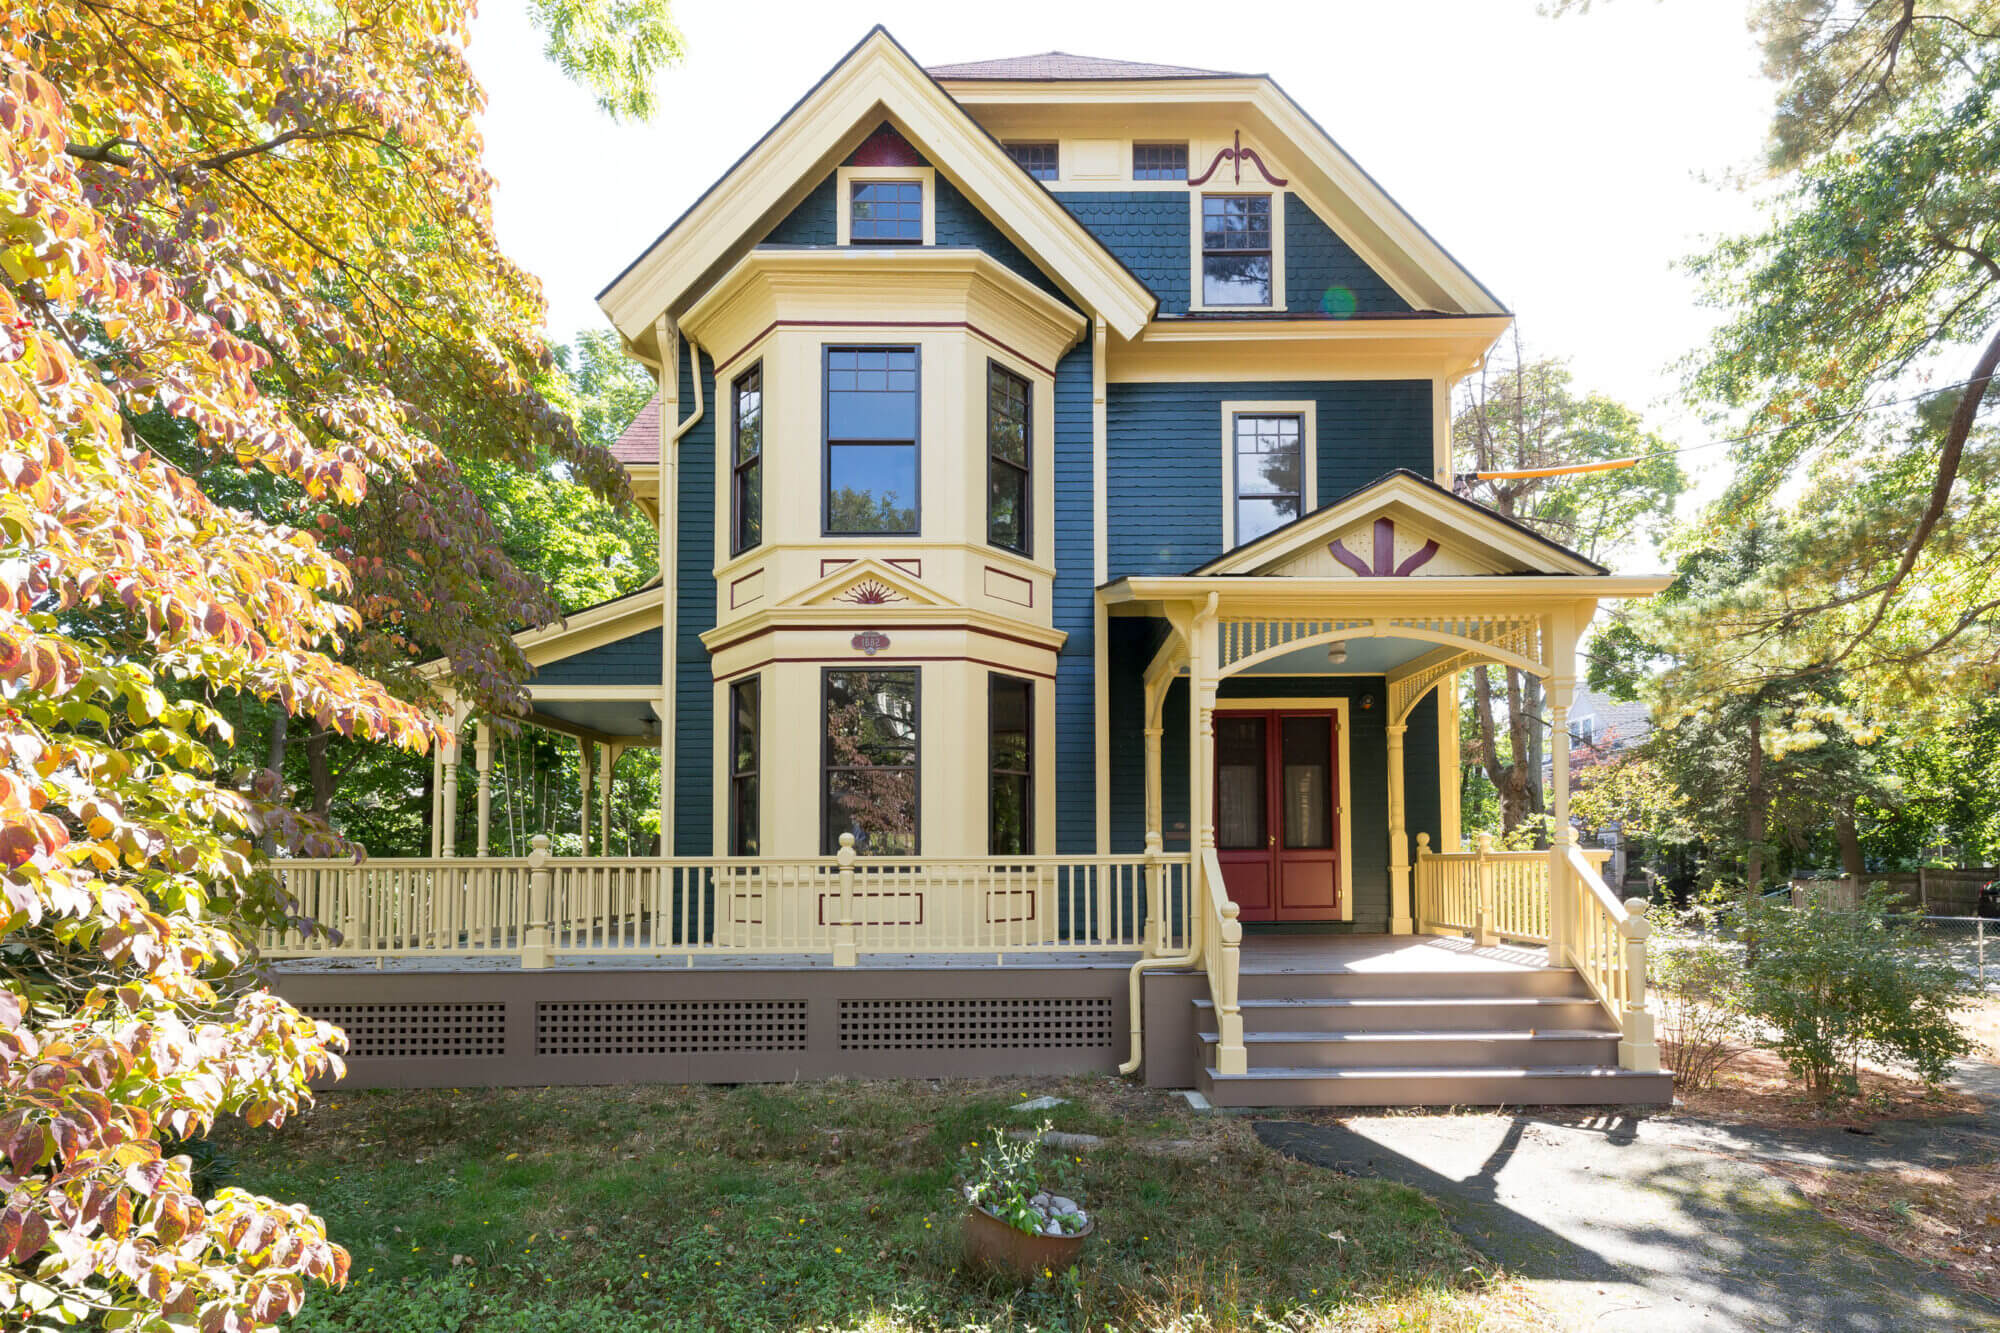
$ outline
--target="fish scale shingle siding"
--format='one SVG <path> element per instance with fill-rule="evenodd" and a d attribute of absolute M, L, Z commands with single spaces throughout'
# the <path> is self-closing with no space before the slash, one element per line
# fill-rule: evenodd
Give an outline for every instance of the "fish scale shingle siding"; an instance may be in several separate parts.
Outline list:
<path fill-rule="evenodd" d="M 1285 281 L 1287 310 L 1294 313 L 1407 312 L 1412 308 L 1297 195 L 1288 193 L 1285 204 Z M 1354 303 L 1350 308 L 1338 293 L 1350 293 Z"/>
<path fill-rule="evenodd" d="M 1317 499 L 1322 506 L 1400 467 L 1428 475 L 1432 465 L 1430 380 L 1291 382 L 1113 383 L 1108 390 L 1109 576 L 1185 573 L 1222 552 L 1221 404 L 1225 401 L 1314 401 L 1317 421 Z"/>
<path fill-rule="evenodd" d="M 1055 197 L 1101 244 L 1155 294 L 1163 314 L 1185 314 L 1189 303 L 1190 261 L 1189 195 L 1176 191 L 1086 192 L 1059 192 Z"/>

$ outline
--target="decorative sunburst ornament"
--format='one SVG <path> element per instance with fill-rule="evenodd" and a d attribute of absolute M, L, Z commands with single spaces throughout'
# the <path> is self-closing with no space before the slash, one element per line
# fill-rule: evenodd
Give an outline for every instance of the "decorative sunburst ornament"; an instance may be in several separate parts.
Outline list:
<path fill-rule="evenodd" d="M 856 583 L 835 600 L 857 605 L 881 605 L 908 600 L 903 595 L 878 580 L 871 579 Z"/>

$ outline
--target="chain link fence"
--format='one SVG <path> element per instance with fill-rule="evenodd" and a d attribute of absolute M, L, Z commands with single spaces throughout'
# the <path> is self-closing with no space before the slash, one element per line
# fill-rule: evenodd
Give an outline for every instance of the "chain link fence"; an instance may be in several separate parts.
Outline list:
<path fill-rule="evenodd" d="M 2000 987 L 2000 953 L 1993 958 L 1994 968 L 1989 972 L 1988 960 L 1989 946 L 2000 947 L 2000 922 L 1978 917 L 1954 916 L 1923 916 L 1909 918 L 1909 924 L 1930 943 L 1945 953 L 1962 971 L 1976 978 L 1982 988 L 1988 987 L 1990 974 L 1995 985 Z"/>

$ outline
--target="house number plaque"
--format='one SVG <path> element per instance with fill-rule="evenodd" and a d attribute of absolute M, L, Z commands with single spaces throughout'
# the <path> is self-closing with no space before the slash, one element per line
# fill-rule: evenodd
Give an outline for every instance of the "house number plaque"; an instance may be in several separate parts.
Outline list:
<path fill-rule="evenodd" d="M 865 655 L 872 656 L 890 647 L 890 639 L 886 634 L 879 631 L 870 630 L 855 634 L 850 641 L 852 647 Z"/>

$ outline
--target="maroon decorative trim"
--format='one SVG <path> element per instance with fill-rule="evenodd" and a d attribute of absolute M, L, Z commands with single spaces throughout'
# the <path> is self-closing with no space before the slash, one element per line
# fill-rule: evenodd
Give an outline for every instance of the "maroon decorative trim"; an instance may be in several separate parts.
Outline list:
<path fill-rule="evenodd" d="M 1201 186 L 1209 181 L 1225 160 L 1232 161 L 1234 170 L 1234 183 L 1240 185 L 1242 181 L 1241 171 L 1243 162 L 1247 160 L 1253 163 L 1266 182 L 1275 187 L 1284 187 L 1288 185 L 1288 179 L 1274 177 L 1255 150 L 1242 147 L 1240 130 L 1235 133 L 1233 146 L 1220 150 L 1206 171 L 1200 176 L 1189 181 L 1190 188 Z"/>
<path fill-rule="evenodd" d="M 853 585 L 836 597 L 836 601 L 857 605 L 882 605 L 909 600 L 887 584 L 875 579 L 867 579 Z"/>
<path fill-rule="evenodd" d="M 859 167 L 910 166 L 920 167 L 928 165 L 914 147 L 892 127 L 885 123 L 859 145 L 849 159 L 847 165 Z"/>
<path fill-rule="evenodd" d="M 863 891 L 851 895 L 856 900 L 899 898 L 915 900 L 916 913 L 914 919 L 898 920 L 863 920 L 852 923 L 858 926 L 916 926 L 924 924 L 924 893 L 909 891 Z M 828 898 L 836 899 L 836 907 L 841 895 L 822 892 L 818 897 L 818 924 L 822 926 L 829 924 L 826 912 Z"/>
<path fill-rule="evenodd" d="M 853 558 L 822 558 L 820 564 L 820 577 L 823 578 L 838 568 L 854 563 Z"/>
<path fill-rule="evenodd" d="M 1395 525 L 1392 519 L 1384 517 L 1376 520 L 1373 526 L 1373 560 L 1372 565 L 1347 550 L 1338 538 L 1328 542 L 1328 550 L 1335 560 L 1361 577 L 1406 577 L 1431 560 L 1441 548 L 1435 539 L 1427 540 L 1423 546 L 1399 564 L 1394 561 Z"/>
<path fill-rule="evenodd" d="M 744 346 L 714 367 L 713 374 L 719 377 L 771 333 L 780 328 L 915 328 L 964 329 L 1046 375 L 1054 376 L 1054 370 L 1036 361 L 969 321 L 823 320 L 776 320 L 745 342 Z"/>
<path fill-rule="evenodd" d="M 1036 917 L 1036 895 L 1032 890 L 1016 889 L 989 889 L 986 894 L 986 924 L 1009 924 L 1035 921 Z M 1026 899 L 1027 908 L 1026 915 L 1008 916 L 995 915 L 997 900 L 1003 896 L 1013 899 Z"/>
<path fill-rule="evenodd" d="M 1034 603 L 1034 581 L 989 564 L 984 566 L 985 572 L 1019 584 L 1025 588 L 1027 600 L 1023 602 L 1010 602 L 1010 604 L 1019 605 L 1032 610 Z"/>
<path fill-rule="evenodd" d="M 711 656 L 743 643 L 778 632 L 854 631 L 856 622 L 849 620 L 845 622 L 826 622 L 789 625 L 765 625 L 710 648 Z M 1050 653 L 1056 651 L 1047 645 L 1028 638 L 1012 635 L 964 621 L 922 624 L 919 628 L 928 629 L 965 631 L 982 637 L 1018 644 Z M 928 660 L 962 660 L 957 658 L 937 658 Z"/>
<path fill-rule="evenodd" d="M 885 558 L 884 563 L 908 573 L 913 577 L 922 578 L 921 560 L 912 558 Z"/>
<path fill-rule="evenodd" d="M 888 649 L 892 645 L 889 635 L 877 630 L 865 630 L 857 633 L 850 638 L 851 647 L 867 656 L 872 657 Z"/>
<path fill-rule="evenodd" d="M 740 603 L 737 599 L 737 589 L 742 583 L 762 574 L 762 568 L 760 567 L 742 575 L 731 581 L 729 586 L 730 606 L 732 610 L 745 603 Z M 763 596 L 760 590 L 759 597 Z"/>
<path fill-rule="evenodd" d="M 1053 682 L 1056 678 L 1053 672 L 1042 671 L 1014 664 L 973 656 L 892 654 L 871 659 L 876 665 L 893 664 L 962 662 L 986 667 L 993 670 L 1018 676 L 1031 676 L 1037 679 Z M 811 656 L 772 656 L 740 669 L 727 676 L 717 677 L 718 682 L 725 683 L 759 671 L 769 666 L 784 664 L 838 665 L 837 660 L 824 655 Z"/>

